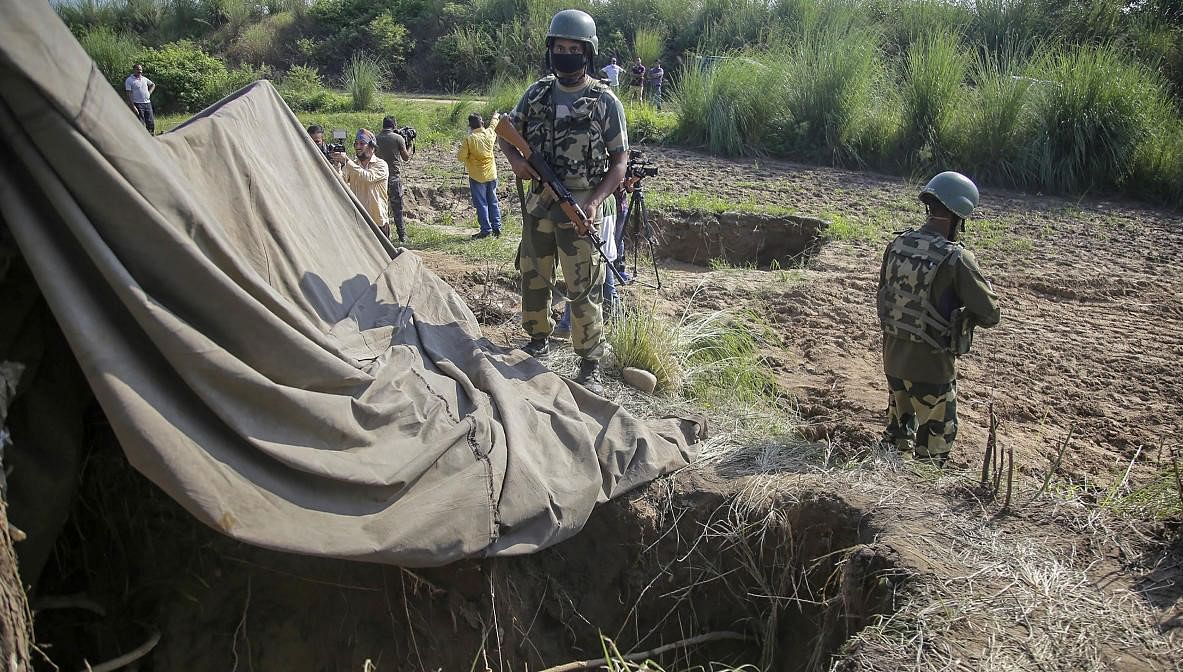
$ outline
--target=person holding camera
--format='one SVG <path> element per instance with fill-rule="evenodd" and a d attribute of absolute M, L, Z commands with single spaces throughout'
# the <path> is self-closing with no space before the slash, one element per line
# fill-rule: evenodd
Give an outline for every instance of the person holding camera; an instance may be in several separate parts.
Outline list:
<path fill-rule="evenodd" d="M 501 236 L 501 215 L 496 191 L 497 187 L 497 174 L 494 152 L 496 141 L 496 135 L 492 128 L 486 127 L 481 114 L 473 112 L 468 119 L 470 132 L 461 143 L 456 158 L 464 165 L 469 176 L 469 183 L 472 201 L 475 208 L 480 229 L 478 233 L 471 236 L 475 239 L 485 238 L 491 235 L 497 237 Z M 498 116 L 495 112 L 491 123 L 496 124 Z"/>
<path fill-rule="evenodd" d="M 329 159 L 331 153 L 328 146 L 324 140 L 324 136 L 325 132 L 323 127 L 317 124 L 313 124 L 307 128 L 307 132 L 310 138 L 314 143 L 325 158 Z"/>
<path fill-rule="evenodd" d="M 545 189 L 525 157 L 504 137 L 498 141 L 518 179 L 533 179 L 531 192 L 526 200 L 520 256 L 522 280 L 523 327 L 531 339 L 522 349 L 536 357 L 548 353 L 548 338 L 556 327 L 549 311 L 556 261 L 563 271 L 572 312 L 572 348 L 581 359 L 577 381 L 593 393 L 601 394 L 600 361 L 609 351 L 603 332 L 602 291 L 604 268 L 598 251 L 587 234 L 598 231 L 608 197 L 625 176 L 628 142 L 623 106 L 607 84 L 590 76 L 599 43 L 593 18 L 581 10 L 567 9 L 554 14 L 546 36 L 547 62 L 551 74 L 529 86 L 508 117 L 534 150 L 540 153 L 581 206 L 584 221 L 571 222 L 551 193 Z"/>
<path fill-rule="evenodd" d="M 394 221 L 398 242 L 407 243 L 404 217 L 403 190 L 400 167 L 401 163 L 410 159 L 407 139 L 399 131 L 395 118 L 387 115 L 383 120 L 383 129 L 377 137 L 377 157 L 388 165 L 387 186 L 389 217 Z M 389 235 L 389 226 L 385 231 Z"/>
<path fill-rule="evenodd" d="M 363 128 L 357 131 L 354 144 L 356 160 L 351 159 L 343 152 L 334 152 L 330 154 L 330 161 L 341 166 L 343 179 L 384 234 L 389 237 L 390 233 L 388 218 L 388 195 L 387 188 L 389 171 L 387 162 L 374 155 L 377 143 L 374 133 Z"/>

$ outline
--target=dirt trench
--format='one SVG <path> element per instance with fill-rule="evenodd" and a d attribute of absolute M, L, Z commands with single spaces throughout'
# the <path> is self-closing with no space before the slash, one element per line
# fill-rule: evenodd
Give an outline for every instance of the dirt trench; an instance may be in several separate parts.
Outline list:
<path fill-rule="evenodd" d="M 714 663 L 757 664 L 767 670 L 824 670 L 843 642 L 876 615 L 890 610 L 900 574 L 893 551 L 867 543 L 873 536 L 861 509 L 836 494 L 807 490 L 790 496 L 761 494 L 747 483 L 693 470 L 661 480 L 597 509 L 582 532 L 565 542 L 532 556 L 466 561 L 445 567 L 415 570 L 278 553 L 237 543 L 200 525 L 128 465 L 108 435 L 92 451 L 77 505 L 33 602 L 45 604 L 47 596 L 72 595 L 82 608 L 43 610 L 35 615 L 36 640 L 60 669 L 75 669 L 128 652 L 157 630 L 161 640 L 139 670 L 363 670 L 368 659 L 379 670 L 472 670 L 534 670 L 602 655 L 601 635 L 614 641 L 622 653 L 645 651 L 707 633 L 729 633 L 728 638 L 674 649 L 654 658 L 671 670 Z"/>

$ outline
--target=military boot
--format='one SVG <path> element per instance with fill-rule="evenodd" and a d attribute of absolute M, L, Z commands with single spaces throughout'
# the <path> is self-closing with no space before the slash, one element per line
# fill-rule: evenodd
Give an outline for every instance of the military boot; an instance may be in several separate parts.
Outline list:
<path fill-rule="evenodd" d="M 538 358 L 546 356 L 549 352 L 549 342 L 547 337 L 542 337 L 538 338 L 533 338 L 527 343 L 521 349 L 531 356 Z"/>
<path fill-rule="evenodd" d="M 600 365 L 598 360 L 581 359 L 579 371 L 574 380 L 590 392 L 600 396 L 604 395 L 604 387 L 600 375 Z"/>

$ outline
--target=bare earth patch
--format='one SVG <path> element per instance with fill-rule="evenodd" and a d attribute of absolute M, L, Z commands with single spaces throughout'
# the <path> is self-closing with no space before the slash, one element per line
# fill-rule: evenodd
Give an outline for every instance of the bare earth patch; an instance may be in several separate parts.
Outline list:
<path fill-rule="evenodd" d="M 625 297 L 663 315 L 726 309 L 747 312 L 768 329 L 759 346 L 784 393 L 776 409 L 707 409 L 713 433 L 695 465 L 597 509 L 582 534 L 539 554 L 418 571 L 287 555 L 238 544 L 202 527 L 128 467 L 101 426 L 73 519 L 56 552 L 57 574 L 42 594 L 85 593 L 107 608 L 108 617 L 59 611 L 38 612 L 36 637 L 64 670 L 115 656 L 141 643 L 146 623 L 163 634 L 146 669 L 535 670 L 601 656 L 609 642 L 626 655 L 684 642 L 652 656 L 667 670 L 927 670 L 1183 670 L 1183 537 L 1178 523 L 1153 523 L 1145 511 L 1123 512 L 1110 504 L 1152 480 L 1174 453 L 1183 424 L 1183 221 L 1177 213 L 1092 198 L 1078 201 L 984 189 L 980 218 L 971 222 L 968 241 L 1003 300 L 1003 323 L 977 334 L 974 352 L 961 362 L 960 431 L 952 467 L 940 472 L 877 449 L 886 398 L 874 301 L 880 255 L 892 231 L 919 225 L 918 183 L 896 178 L 761 160 L 723 160 L 690 150 L 649 149 L 660 172 L 648 189 L 667 241 L 688 241 L 682 226 L 714 227 L 705 239 L 736 255 L 663 262 L 663 291 L 624 287 Z M 505 249 L 465 241 L 477 226 L 453 147 L 431 147 L 403 168 L 414 249 L 465 298 L 493 343 L 510 347 L 522 343 L 512 245 L 518 203 L 507 165 L 501 164 Z M 766 257 L 730 224 L 801 234 L 785 220 L 679 214 L 678 206 L 696 200 L 820 222 L 821 239 Z M 991 405 L 1000 418 L 998 445 L 1015 453 L 1011 504 L 978 483 Z M 689 406 L 684 399 L 640 395 L 612 377 L 606 394 L 637 414 L 660 415 Z M 547 363 L 564 374 L 575 371 L 574 356 L 561 345 Z M 1063 459 L 1044 487 L 1045 477 L 1070 432 Z"/>

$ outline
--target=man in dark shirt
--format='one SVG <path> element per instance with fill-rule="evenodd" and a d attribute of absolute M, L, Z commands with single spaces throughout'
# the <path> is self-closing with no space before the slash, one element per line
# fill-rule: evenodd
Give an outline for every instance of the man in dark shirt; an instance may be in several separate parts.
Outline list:
<path fill-rule="evenodd" d="M 634 65 L 630 69 L 631 80 L 630 83 L 636 94 L 638 100 L 643 100 L 644 82 L 647 69 L 643 64 L 640 57 L 637 57 Z"/>
<path fill-rule="evenodd" d="M 326 159 L 328 159 L 330 154 L 328 146 L 324 140 L 324 134 L 325 132 L 322 126 L 314 124 L 307 128 L 307 132 L 314 143 Z"/>
<path fill-rule="evenodd" d="M 933 177 L 919 195 L 928 212 L 925 226 L 902 233 L 888 245 L 881 264 L 877 304 L 883 337 L 884 370 L 889 388 L 888 417 L 884 441 L 902 452 L 914 449 L 916 458 L 941 466 L 945 463 L 957 432 L 956 401 L 956 357 L 967 352 L 974 325 L 991 328 L 1001 320 L 997 296 L 981 272 L 973 254 L 956 241 L 980 197 L 975 184 L 964 175 L 949 170 Z"/>
<path fill-rule="evenodd" d="M 383 118 L 383 129 L 377 137 L 376 155 L 387 163 L 389 168 L 388 181 L 389 217 L 394 222 L 398 240 L 401 244 L 406 242 L 403 201 L 403 186 L 401 182 L 400 164 L 410 158 L 405 139 L 398 133 L 396 120 L 390 115 Z"/>

